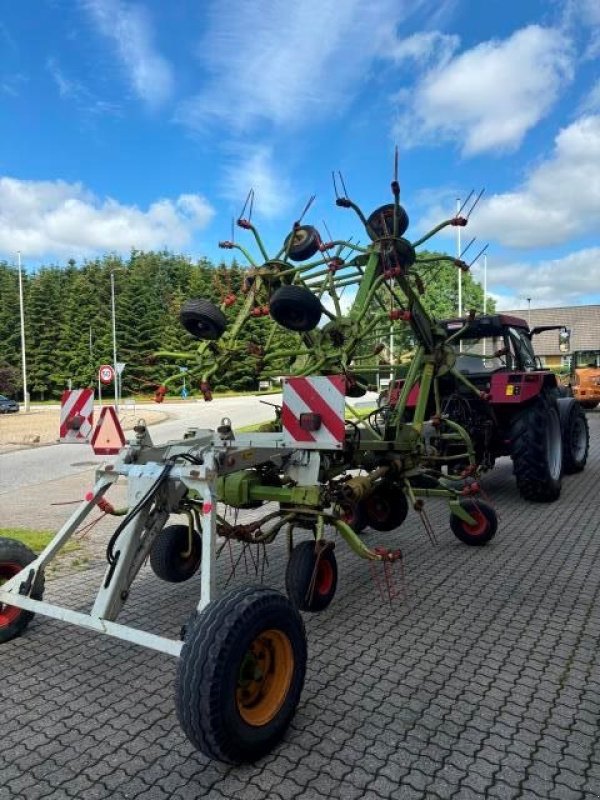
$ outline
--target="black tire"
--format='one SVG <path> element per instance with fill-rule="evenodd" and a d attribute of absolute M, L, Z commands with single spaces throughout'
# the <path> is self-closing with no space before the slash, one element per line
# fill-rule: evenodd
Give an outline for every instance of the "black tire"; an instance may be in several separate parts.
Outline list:
<path fill-rule="evenodd" d="M 378 531 L 385 532 L 393 530 L 401 526 L 408 514 L 408 503 L 401 486 L 385 482 L 379 484 L 362 502 L 367 526 Z"/>
<path fill-rule="evenodd" d="M 20 542 L 9 538 L 0 538 L 0 585 L 11 578 L 34 560 L 36 556 L 31 550 Z M 0 643 L 6 642 L 20 635 L 34 617 L 34 613 L 12 606 L 0 603 Z M 42 599 L 44 588 L 44 578 L 43 573 L 38 575 L 36 584 L 30 594 L 32 599 Z"/>
<path fill-rule="evenodd" d="M 291 260 L 298 262 L 304 261 L 309 259 L 318 252 L 321 244 L 321 238 L 316 228 L 309 226 L 298 226 L 286 239 L 284 245 L 286 249 L 287 255 Z"/>
<path fill-rule="evenodd" d="M 563 454 L 563 470 L 566 475 L 580 472 L 585 468 L 589 450 L 589 428 L 586 416 L 580 405 L 572 398 L 562 398 L 558 400 L 558 405 L 562 436 Z"/>
<path fill-rule="evenodd" d="M 553 502 L 560 496 L 562 468 L 562 442 L 560 422 L 556 399 L 542 393 L 533 403 L 518 414 L 513 420 L 510 428 L 511 454 L 517 486 L 522 497 L 528 500 L 542 502 Z"/>
<path fill-rule="evenodd" d="M 471 546 L 482 546 L 488 543 L 494 536 L 497 530 L 497 516 L 495 510 L 489 505 L 481 500 L 463 499 L 460 504 L 476 521 L 476 525 L 470 525 L 454 514 L 450 514 L 450 527 L 455 536 L 464 543 Z"/>
<path fill-rule="evenodd" d="M 294 714 L 300 699 L 305 677 L 307 654 L 306 636 L 301 616 L 285 596 L 269 588 L 252 586 L 234 589 L 208 605 L 198 616 L 186 636 L 179 661 L 175 685 L 175 705 L 180 724 L 192 744 L 210 758 L 231 763 L 252 762 L 267 754 L 282 738 Z M 258 663 L 266 657 L 269 667 L 266 675 L 258 673 Z"/>
<path fill-rule="evenodd" d="M 393 225 L 394 203 L 379 206 L 368 218 L 367 223 L 370 235 L 372 239 L 377 239 L 393 235 Z M 400 238 L 405 233 L 409 225 L 409 218 L 407 213 L 404 208 L 400 205 L 398 220 L 398 230 L 397 234 Z"/>
<path fill-rule="evenodd" d="M 150 565 L 155 575 L 166 582 L 177 583 L 188 580 L 196 573 L 201 562 L 201 555 L 202 547 L 200 535 L 195 529 L 192 533 L 190 548 L 190 540 L 188 525 L 172 525 L 163 528 L 154 541 L 150 553 Z"/>
<path fill-rule="evenodd" d="M 194 338 L 202 340 L 218 340 L 223 334 L 227 325 L 226 317 L 220 309 L 210 301 L 198 298 L 185 301 L 180 310 L 180 320 L 182 325 Z"/>
<path fill-rule="evenodd" d="M 300 610 L 310 612 L 322 611 L 329 606 L 336 592 L 338 571 L 336 558 L 332 548 L 328 548 L 322 551 L 318 561 L 315 551 L 315 543 L 311 541 L 304 541 L 295 546 L 290 555 L 287 565 L 285 583 L 288 596 L 293 605 Z"/>
<path fill-rule="evenodd" d="M 319 322 L 322 312 L 320 300 L 308 289 L 298 286 L 282 286 L 273 293 L 270 302 L 270 315 L 280 325 L 289 330 L 300 332 L 313 330 Z"/>
<path fill-rule="evenodd" d="M 341 501 L 335 508 L 335 512 L 340 519 L 352 528 L 356 534 L 360 534 L 366 526 L 367 522 L 362 501 Z"/>

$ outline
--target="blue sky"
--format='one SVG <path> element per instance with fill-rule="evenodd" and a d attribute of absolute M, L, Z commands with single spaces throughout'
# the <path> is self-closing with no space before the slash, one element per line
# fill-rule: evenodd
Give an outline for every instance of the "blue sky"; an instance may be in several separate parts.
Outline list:
<path fill-rule="evenodd" d="M 342 170 L 350 196 L 368 212 L 390 199 L 394 144 L 399 145 L 402 200 L 412 220 L 407 236 L 414 239 L 454 211 L 456 200 L 485 185 L 486 191 L 463 236 L 488 244 L 488 286 L 502 307 L 542 306 L 600 302 L 600 2 L 596 0 L 382 0 L 369 4 L 361 0 L 187 0 L 132 2 L 128 0 L 4 0 L 0 5 L 0 96 L 2 112 L 2 146 L 0 150 L 0 257 L 13 262 L 19 249 L 29 268 L 114 251 L 161 248 L 219 260 L 218 240 L 230 237 L 231 217 L 239 215 L 249 187 L 257 193 L 253 218 L 274 253 L 312 193 L 318 196 L 305 221 L 322 228 L 324 220 L 336 239 L 360 234 L 351 213 L 335 208 L 330 171 Z M 437 248 L 455 252 L 453 234 L 433 240 Z"/>

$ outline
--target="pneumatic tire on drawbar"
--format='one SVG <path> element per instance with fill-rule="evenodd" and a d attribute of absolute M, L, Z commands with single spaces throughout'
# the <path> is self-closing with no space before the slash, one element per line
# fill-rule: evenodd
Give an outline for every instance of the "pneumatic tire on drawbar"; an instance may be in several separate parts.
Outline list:
<path fill-rule="evenodd" d="M 19 541 L 7 538 L 0 538 L 0 585 L 7 581 L 31 563 L 37 557 L 31 550 Z M 0 644 L 20 635 L 34 617 L 34 613 L 12 606 L 0 603 Z M 44 588 L 44 578 L 42 573 L 36 580 L 36 584 L 30 594 L 33 599 L 42 600 Z"/>

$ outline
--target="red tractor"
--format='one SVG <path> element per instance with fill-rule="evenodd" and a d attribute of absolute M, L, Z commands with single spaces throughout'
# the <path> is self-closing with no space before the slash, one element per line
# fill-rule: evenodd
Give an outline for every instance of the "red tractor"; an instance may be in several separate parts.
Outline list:
<path fill-rule="evenodd" d="M 580 406 L 557 381 L 556 376 L 543 366 L 533 350 L 532 337 L 550 326 L 530 330 L 525 320 L 502 314 L 474 317 L 465 329 L 466 319 L 452 319 L 441 323 L 450 337 L 456 330 L 451 358 L 465 380 L 465 384 L 449 371 L 439 382 L 442 416 L 459 424 L 467 430 L 473 441 L 477 462 L 487 469 L 494 467 L 496 457 L 511 456 L 519 492 L 527 500 L 552 502 L 560 496 L 562 475 L 581 471 L 585 468 L 589 446 L 589 431 L 586 417 Z M 382 413 L 396 406 L 404 380 L 399 380 L 379 398 Z M 455 457 L 452 441 L 446 443 L 444 453 L 435 453 L 435 458 L 444 460 L 450 472 L 454 474 L 463 467 Z M 414 384 L 407 400 L 405 416 L 409 420 L 418 398 L 418 384 Z M 429 410 L 435 425 L 433 404 Z M 473 385 L 478 389 L 478 395 L 473 392 Z"/>

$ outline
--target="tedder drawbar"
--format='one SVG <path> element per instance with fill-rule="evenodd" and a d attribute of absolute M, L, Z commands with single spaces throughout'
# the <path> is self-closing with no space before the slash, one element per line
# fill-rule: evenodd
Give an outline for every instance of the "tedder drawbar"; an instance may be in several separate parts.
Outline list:
<path fill-rule="evenodd" d="M 403 237 L 409 223 L 396 177 L 392 183 L 393 201 L 367 216 L 345 194 L 336 198 L 337 206 L 355 210 L 371 242 L 323 241 L 314 227 L 295 223 L 280 252 L 271 259 L 250 219 L 240 218 L 239 226 L 252 232 L 263 259 L 257 265 L 239 244 L 221 243 L 242 250 L 250 262 L 242 296 L 225 296 L 221 309 L 203 298 L 185 302 L 180 321 L 200 341 L 196 371 L 206 398 L 210 400 L 210 379 L 235 358 L 254 357 L 264 374 L 278 374 L 287 365 L 282 408 L 268 431 L 237 433 L 226 418 L 216 431 L 192 429 L 180 440 L 155 446 L 142 420 L 114 463 L 99 469 L 93 490 L 39 557 L 11 539 L 0 539 L 0 643 L 22 634 L 35 612 L 179 657 L 174 699 L 181 726 L 193 744 L 207 756 L 229 762 L 252 761 L 265 754 L 281 739 L 300 701 L 308 650 L 300 611 L 323 611 L 334 597 L 338 578 L 333 537 L 337 534 L 358 556 L 389 571 L 402 563 L 401 550 L 367 546 L 360 534 L 364 527 L 390 532 L 402 524 L 410 508 L 417 511 L 431 534 L 424 508 L 424 498 L 435 497 L 447 500 L 452 532 L 467 545 L 483 545 L 495 535 L 498 520 L 492 507 L 480 499 L 476 453 L 467 430 L 443 413 L 438 382 L 447 374 L 483 401 L 486 394 L 456 369 L 454 342 L 471 322 L 451 334 L 430 316 L 420 299 L 426 287 L 414 268 L 417 247 L 446 225 L 466 225 L 468 215 L 451 218 L 414 243 Z M 123 516 L 107 545 L 107 566 L 91 610 L 86 613 L 43 601 L 44 569 L 97 507 Z M 116 622 L 134 580 L 148 557 L 155 574 L 167 581 L 180 582 L 200 571 L 199 601 L 179 641 Z M 345 419 L 346 398 L 360 396 L 370 385 L 368 357 L 381 352 L 377 334 L 394 322 L 409 325 L 416 347 L 396 404 Z M 281 533 L 287 536 L 286 596 L 261 584 L 216 593 L 216 557 L 232 540 L 247 548 L 263 549 Z M 264 317 L 265 337 L 246 351 L 237 338 L 247 319 Z M 273 350 L 271 328 L 278 324 L 297 334 L 299 344 L 289 352 Z M 128 508 L 117 512 L 105 495 L 121 475 L 127 479 Z M 349 311 L 343 311 L 340 298 L 346 286 L 358 287 Z M 240 303 L 234 322 L 228 326 L 223 309 Z M 175 514 L 187 516 L 187 524 L 168 524 Z M 242 524 L 238 521 L 238 509 L 253 509 Z M 408 395 L 417 390 L 417 401 L 407 410 Z M 420 261 L 421 272 L 440 260 Z M 298 531 L 308 532 L 308 537 L 298 542 Z"/>

